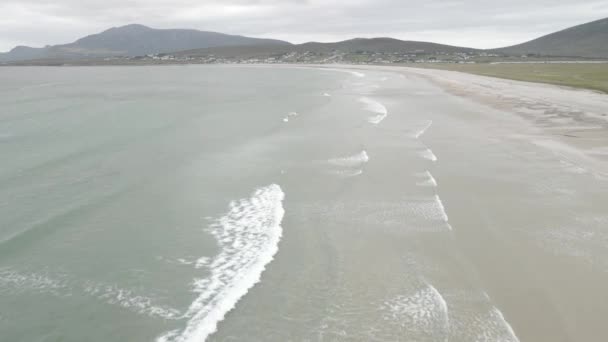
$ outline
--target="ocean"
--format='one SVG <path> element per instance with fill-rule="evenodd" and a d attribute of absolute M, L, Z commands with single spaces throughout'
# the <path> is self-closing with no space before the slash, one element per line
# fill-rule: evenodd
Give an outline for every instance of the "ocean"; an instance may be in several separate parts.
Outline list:
<path fill-rule="evenodd" d="M 0 67 L 0 341 L 449 341 L 566 341 L 603 335 L 603 326 L 595 317 L 606 317 L 608 305 L 595 299 L 602 293 L 599 285 L 585 292 L 586 284 L 607 284 L 608 256 L 605 227 L 608 222 L 606 182 L 570 160 L 510 134 L 527 130 L 525 123 L 449 94 L 427 80 L 397 71 L 285 66 L 143 66 L 135 67 Z"/>

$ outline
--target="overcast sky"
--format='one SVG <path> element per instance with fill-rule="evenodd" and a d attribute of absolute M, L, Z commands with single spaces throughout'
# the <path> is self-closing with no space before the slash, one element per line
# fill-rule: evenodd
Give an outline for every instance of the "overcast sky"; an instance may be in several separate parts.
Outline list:
<path fill-rule="evenodd" d="M 402 39 L 427 41 L 480 48 L 500 47 L 522 42 L 563 28 L 608 16 L 608 0 L 510 0 L 504 1 L 480 0 L 107 0 L 0 0 L 0 51 L 6 51 L 17 45 L 39 46 L 71 42 L 85 35 L 95 33 L 114 26 L 136 23 L 158 28 L 193 28 L 235 34 L 283 39 L 296 43 L 308 41 L 334 41 L 357 37 L 389 36 Z"/>

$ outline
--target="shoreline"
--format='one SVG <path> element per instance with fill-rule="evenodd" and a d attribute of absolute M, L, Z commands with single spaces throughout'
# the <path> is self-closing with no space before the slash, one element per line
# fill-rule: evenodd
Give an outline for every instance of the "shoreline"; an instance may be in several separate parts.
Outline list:
<path fill-rule="evenodd" d="M 511 115 L 526 122 L 531 130 L 527 132 L 513 132 L 510 138 L 528 141 L 533 144 L 546 148 L 593 173 L 597 178 L 608 179 L 608 115 L 608 95 L 591 90 L 541 83 L 513 80 L 446 70 L 402 67 L 357 67 L 343 65 L 339 68 L 362 70 L 395 72 L 404 75 L 418 77 L 434 84 L 449 94 L 487 107 L 492 110 Z"/>

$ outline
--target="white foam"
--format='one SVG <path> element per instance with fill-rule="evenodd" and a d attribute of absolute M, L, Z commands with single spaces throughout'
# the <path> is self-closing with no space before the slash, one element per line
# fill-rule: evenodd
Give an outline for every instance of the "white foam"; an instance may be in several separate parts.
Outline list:
<path fill-rule="evenodd" d="M 365 105 L 366 110 L 376 114 L 378 114 L 367 119 L 369 122 L 376 125 L 385 119 L 388 115 L 388 111 L 386 107 L 381 103 L 377 101 L 367 97 L 362 97 L 358 100 Z"/>
<path fill-rule="evenodd" d="M 433 122 L 434 121 L 430 120 L 426 122 L 425 122 L 422 128 L 421 128 L 414 134 L 414 138 L 417 139 L 418 139 L 432 126 Z"/>
<path fill-rule="evenodd" d="M 179 264 L 186 265 L 191 265 L 195 263 L 195 261 L 189 260 L 182 258 L 178 258 L 177 261 Z"/>
<path fill-rule="evenodd" d="M 427 148 L 427 149 L 421 152 L 420 151 L 420 156 L 422 156 L 424 158 L 433 162 L 436 162 L 438 159 L 431 149 Z"/>
<path fill-rule="evenodd" d="M 157 317 L 165 319 L 178 319 L 181 315 L 178 310 L 165 306 L 154 305 L 152 298 L 136 294 L 131 290 L 119 288 L 117 285 L 106 285 L 89 282 L 84 288 L 84 291 L 88 294 L 111 305 L 117 305 L 130 310 L 135 311 L 141 314 L 146 314 L 153 317 Z"/>
<path fill-rule="evenodd" d="M 424 177 L 425 179 L 426 180 L 417 183 L 418 186 L 433 187 L 437 187 L 438 185 L 435 179 L 431 173 L 429 171 L 424 172 L 426 173 L 418 174 L 419 177 Z"/>
<path fill-rule="evenodd" d="M 350 73 L 356 77 L 362 78 L 366 76 L 364 73 L 354 71 L 350 71 Z"/>
<path fill-rule="evenodd" d="M 506 320 L 504 316 L 500 310 L 497 309 L 499 308 L 494 307 L 492 311 L 493 311 L 493 313 L 498 319 L 502 324 L 506 330 L 506 335 L 508 336 L 508 340 L 507 341 L 519 342 L 519 340 L 514 331 L 512 327 Z"/>
<path fill-rule="evenodd" d="M 404 327 L 416 334 L 422 333 L 426 335 L 435 337 L 439 334 L 443 335 L 446 339 L 450 329 L 450 324 L 447 303 L 437 289 L 428 283 L 424 288 L 420 289 L 413 294 L 409 295 L 402 295 L 384 303 L 383 307 L 388 313 L 388 318 Z"/>
<path fill-rule="evenodd" d="M 185 328 L 180 331 L 171 331 L 159 337 L 156 341 L 193 342 L 203 341 L 217 329 L 217 325 L 245 294 L 258 282 L 267 264 L 271 262 L 278 249 L 278 244 L 282 235 L 281 223 L 284 213 L 282 202 L 285 195 L 278 185 L 271 185 L 257 190 L 248 198 L 232 202 L 227 213 L 211 224 L 208 230 L 217 240 L 221 252 L 208 265 L 211 273 L 207 278 L 195 280 L 194 291 L 200 295 L 192 304 L 184 316 L 190 318 Z"/>
<path fill-rule="evenodd" d="M 290 120 L 290 118 L 293 118 L 299 115 L 298 114 L 297 112 L 290 112 L 283 118 L 283 122 L 288 123 Z"/>
<path fill-rule="evenodd" d="M 330 171 L 330 174 L 332 174 L 339 177 L 343 177 L 347 178 L 359 176 L 359 175 L 363 174 L 363 170 L 359 169 L 352 170 L 348 169 L 349 170 L 336 170 Z"/>
<path fill-rule="evenodd" d="M 212 260 L 208 257 L 203 256 L 196 260 L 195 267 L 198 268 L 202 268 L 208 266 L 211 261 Z"/>
<path fill-rule="evenodd" d="M 331 94 L 327 93 L 323 93 L 323 96 L 326 97 L 331 97 Z"/>
<path fill-rule="evenodd" d="M 44 292 L 55 292 L 66 287 L 66 284 L 64 280 L 49 277 L 47 274 L 35 273 L 23 273 L 8 268 L 6 269 L 0 269 L 0 293 L 4 291 L 19 292 L 27 291 Z"/>
<path fill-rule="evenodd" d="M 519 342 L 519 340 L 511 326 L 506 320 L 502 312 L 495 307 L 492 307 L 486 314 L 478 318 L 481 325 L 474 339 L 476 341 L 488 341 L 511 342 Z"/>
<path fill-rule="evenodd" d="M 444 206 L 443 203 L 438 195 L 435 195 L 435 201 L 440 211 L 442 218 L 442 219 L 446 224 L 449 230 L 452 230 L 452 228 L 450 224 L 449 223 L 449 218 L 446 211 Z"/>
<path fill-rule="evenodd" d="M 370 158 L 365 150 L 364 150 L 356 154 L 351 156 L 338 158 L 328 159 L 328 163 L 338 166 L 349 167 L 356 167 L 368 162 Z"/>
<path fill-rule="evenodd" d="M 9 269 L 0 269 L 0 294 L 8 290 L 10 294 L 15 293 L 29 292 L 48 293 L 61 297 L 70 296 L 74 293 L 84 293 L 104 302 L 113 305 L 117 305 L 123 308 L 142 314 L 165 319 L 176 319 L 180 317 L 180 312 L 173 308 L 167 306 L 155 305 L 152 297 L 135 294 L 134 291 L 120 288 L 115 285 L 102 284 L 89 281 L 82 282 L 71 279 L 65 275 L 57 274 L 51 276 L 47 274 L 37 273 L 24 273 Z"/>
<path fill-rule="evenodd" d="M 438 223 L 442 223 L 442 226 L 451 231 L 452 228 L 449 222 L 449 219 L 444 206 L 438 195 L 433 196 L 435 197 L 424 199 L 413 200 L 404 203 L 403 207 L 409 214 L 413 218 L 417 218 L 421 219 L 425 222 L 429 222 L 434 224 Z"/>

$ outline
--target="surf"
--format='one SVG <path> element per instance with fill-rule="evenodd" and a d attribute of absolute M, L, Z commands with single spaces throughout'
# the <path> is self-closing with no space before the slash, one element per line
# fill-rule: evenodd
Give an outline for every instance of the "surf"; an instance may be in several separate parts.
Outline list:
<path fill-rule="evenodd" d="M 425 172 L 416 175 L 419 177 L 425 179 L 422 181 L 415 183 L 419 186 L 430 187 L 437 187 L 438 183 L 437 182 L 429 170 Z"/>
<path fill-rule="evenodd" d="M 184 316 L 190 319 L 184 329 L 171 331 L 158 338 L 157 342 L 185 342 L 204 341 L 217 330 L 217 325 L 225 316 L 252 287 L 259 282 L 266 267 L 275 257 L 282 234 L 281 223 L 285 212 L 282 205 L 285 195 L 280 186 L 274 184 L 256 190 L 250 197 L 231 202 L 227 213 L 217 219 L 206 230 L 216 238 L 220 252 L 208 264 L 210 275 L 205 278 L 194 280 L 194 292 L 199 294 Z"/>
<path fill-rule="evenodd" d="M 369 156 L 365 150 L 362 151 L 354 155 L 349 156 L 345 157 L 333 158 L 328 160 L 328 163 L 336 166 L 349 167 L 356 167 L 366 163 L 370 160 Z"/>
<path fill-rule="evenodd" d="M 383 121 L 388 115 L 388 111 L 386 107 L 381 103 L 377 101 L 367 97 L 360 97 L 359 102 L 363 103 L 367 111 L 378 114 L 369 118 L 368 117 L 368 122 L 376 125 Z"/>

